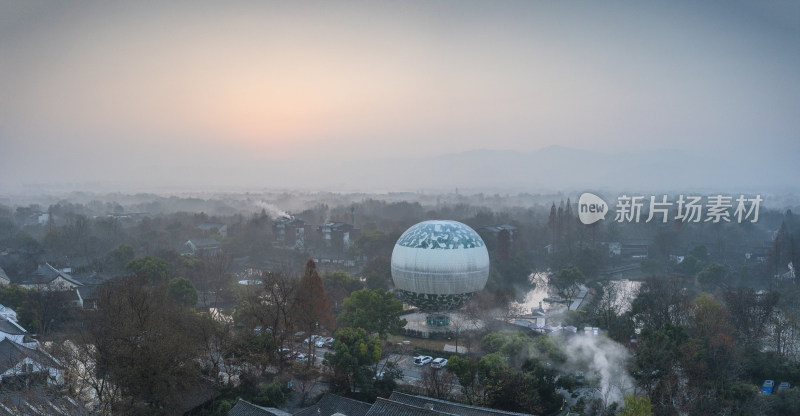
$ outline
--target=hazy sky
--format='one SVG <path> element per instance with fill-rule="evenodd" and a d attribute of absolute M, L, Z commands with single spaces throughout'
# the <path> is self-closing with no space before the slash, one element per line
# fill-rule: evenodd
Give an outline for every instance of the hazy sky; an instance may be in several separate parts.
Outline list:
<path fill-rule="evenodd" d="M 708 158 L 730 157 L 733 163 L 745 164 L 752 158 L 797 164 L 800 153 L 800 2 L 675 1 L 665 2 L 556 1 L 224 2 L 49 2 L 0 0 L 0 191 L 28 183 L 110 182 L 246 184 L 260 184 L 258 166 L 289 160 L 313 171 L 313 161 L 328 157 L 354 159 L 446 154 L 477 149 L 534 150 L 553 145 L 611 152 L 674 149 Z"/>

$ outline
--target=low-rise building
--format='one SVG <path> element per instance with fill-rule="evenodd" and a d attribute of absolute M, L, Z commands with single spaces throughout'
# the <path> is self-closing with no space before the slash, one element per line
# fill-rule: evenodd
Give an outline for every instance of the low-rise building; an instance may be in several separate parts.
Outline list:
<path fill-rule="evenodd" d="M 193 255 L 203 257 L 210 257 L 220 253 L 221 249 L 218 241 L 212 238 L 199 238 L 189 240 L 183 245 L 182 254 L 185 255 Z"/>
<path fill-rule="evenodd" d="M 305 231 L 306 225 L 304 221 L 291 216 L 287 217 L 281 217 L 273 221 L 273 233 L 274 243 L 279 246 L 294 248 L 305 248 Z"/>
<path fill-rule="evenodd" d="M 4 285 L 15 284 L 27 289 L 50 291 L 65 291 L 72 290 L 83 285 L 72 277 L 69 273 L 55 268 L 48 263 L 39 266 L 36 271 L 26 276 L 14 279 L 9 279 L 7 275 L 0 276 L 0 285 Z"/>
<path fill-rule="evenodd" d="M 32 348 L 5 338 L 0 343 L 0 384 L 22 381 L 28 384 L 34 379 L 43 381 L 48 384 L 59 385 L 63 383 L 63 365 L 53 357 L 38 348 Z"/>
<path fill-rule="evenodd" d="M 352 224 L 341 222 L 327 222 L 317 227 L 318 241 L 320 248 L 329 249 L 339 252 L 347 250 L 358 236 L 360 230 L 356 229 Z"/>

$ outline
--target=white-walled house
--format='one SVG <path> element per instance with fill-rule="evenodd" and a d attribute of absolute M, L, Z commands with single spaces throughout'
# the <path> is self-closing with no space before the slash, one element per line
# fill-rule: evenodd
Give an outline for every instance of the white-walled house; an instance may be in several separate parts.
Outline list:
<path fill-rule="evenodd" d="M 63 365 L 53 357 L 41 350 L 27 347 L 12 341 L 7 338 L 0 341 L 0 384 L 7 382 L 33 377 L 41 377 L 46 378 L 48 384 L 63 384 Z"/>

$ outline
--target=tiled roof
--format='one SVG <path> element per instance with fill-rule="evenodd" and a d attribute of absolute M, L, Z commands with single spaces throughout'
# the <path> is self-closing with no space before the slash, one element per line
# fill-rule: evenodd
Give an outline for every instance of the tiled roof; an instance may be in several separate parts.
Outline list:
<path fill-rule="evenodd" d="M 37 415 L 50 415 L 79 416 L 88 415 L 85 405 L 67 396 L 58 394 L 46 388 L 40 387 L 28 388 L 30 389 L 3 391 L 0 395 L 0 416 Z"/>
<path fill-rule="evenodd" d="M 0 332 L 11 335 L 22 335 L 27 332 L 17 324 L 10 320 L 5 317 L 0 316 Z"/>
<path fill-rule="evenodd" d="M 531 416 L 527 414 L 511 412 L 457 403 L 421 396 L 410 395 L 405 393 L 393 392 L 389 399 L 390 401 L 420 408 L 432 409 L 439 412 L 463 416 L 498 416 L 502 415 L 509 416 Z"/>
<path fill-rule="evenodd" d="M 99 285 L 93 285 L 89 286 L 79 287 L 77 290 L 81 297 L 84 301 L 88 299 L 96 299 L 99 288 Z"/>
<path fill-rule="evenodd" d="M 194 239 L 189 240 L 193 245 L 199 249 L 206 248 L 215 247 L 219 247 L 219 242 L 212 238 L 200 238 Z"/>
<path fill-rule="evenodd" d="M 72 278 L 69 274 L 59 271 L 46 262 L 44 265 L 40 265 L 34 273 L 16 280 L 14 283 L 26 285 L 48 284 L 56 279 L 60 276 L 67 281 L 77 286 L 82 286 L 82 284 Z"/>
<path fill-rule="evenodd" d="M 290 414 L 279 409 L 258 406 L 248 402 L 240 398 L 232 409 L 228 412 L 228 416 L 290 416 Z"/>
<path fill-rule="evenodd" d="M 51 357 L 40 351 L 29 348 L 16 343 L 5 337 L 0 343 L 0 374 L 15 366 L 20 361 L 26 357 L 46 367 L 58 368 L 63 367 Z"/>
<path fill-rule="evenodd" d="M 329 393 L 325 393 L 321 399 L 314 405 L 299 411 L 293 416 L 331 416 L 337 413 L 343 414 L 347 416 L 365 416 L 370 409 L 370 404 L 339 396 Z"/>
<path fill-rule="evenodd" d="M 432 409 L 428 407 L 420 407 L 381 398 L 378 398 L 372 406 L 366 416 L 453 416 L 458 414 L 446 413 Z"/>

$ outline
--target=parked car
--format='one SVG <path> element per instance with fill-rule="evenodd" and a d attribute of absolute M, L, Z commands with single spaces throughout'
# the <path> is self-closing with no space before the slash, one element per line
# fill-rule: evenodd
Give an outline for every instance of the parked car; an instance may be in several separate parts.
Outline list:
<path fill-rule="evenodd" d="M 375 374 L 372 379 L 375 380 L 383 380 L 384 376 L 385 376 L 385 372 L 384 371 L 380 371 Z"/>
<path fill-rule="evenodd" d="M 320 348 L 324 347 L 328 339 L 324 337 L 320 337 L 316 339 L 315 346 L 319 348 Z"/>
<path fill-rule="evenodd" d="M 319 339 L 324 339 L 322 336 L 318 335 L 312 335 L 308 338 L 304 339 L 303 343 L 307 344 L 312 343 L 317 343 L 315 342 Z"/>
<path fill-rule="evenodd" d="M 261 335 L 262 333 L 266 333 L 270 334 L 273 332 L 272 331 L 271 327 L 267 327 L 265 328 L 261 326 L 256 326 L 254 329 L 254 333 L 257 335 Z"/>
<path fill-rule="evenodd" d="M 308 360 L 308 355 L 304 353 L 301 353 L 297 355 L 296 360 L 297 361 L 299 362 Z"/>
<path fill-rule="evenodd" d="M 791 386 L 789 382 L 788 382 L 785 381 L 780 383 L 777 389 L 780 391 L 780 390 L 789 389 Z"/>
<path fill-rule="evenodd" d="M 435 358 L 431 363 L 431 367 L 434 368 L 441 368 L 447 365 L 448 360 L 444 358 Z"/>
<path fill-rule="evenodd" d="M 333 345 L 335 340 L 333 337 L 329 337 L 325 344 L 326 349 L 327 348 L 333 348 Z"/>
<path fill-rule="evenodd" d="M 417 356 L 415 357 L 414 358 L 414 364 L 419 366 L 423 366 L 428 363 L 432 361 L 434 359 L 430 356 Z"/>
<path fill-rule="evenodd" d="M 768 395 L 772 393 L 774 385 L 774 380 L 765 380 L 761 388 L 761 393 L 764 394 Z"/>

